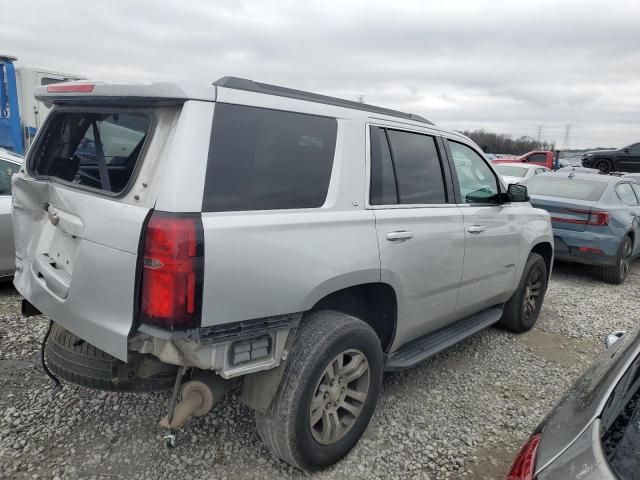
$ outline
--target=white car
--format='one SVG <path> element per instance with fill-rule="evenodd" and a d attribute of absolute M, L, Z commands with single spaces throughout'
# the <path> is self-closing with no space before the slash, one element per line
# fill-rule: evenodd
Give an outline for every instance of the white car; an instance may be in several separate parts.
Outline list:
<path fill-rule="evenodd" d="M 551 172 L 551 170 L 545 167 L 538 165 L 513 162 L 515 163 L 507 163 L 493 164 L 494 168 L 501 177 L 506 185 L 520 183 L 538 174 Z"/>
<path fill-rule="evenodd" d="M 11 217 L 11 176 L 20 169 L 23 159 L 24 158 L 9 151 L 0 148 L 0 281 L 5 277 L 11 277 L 15 268 L 15 262 L 13 233 Z"/>

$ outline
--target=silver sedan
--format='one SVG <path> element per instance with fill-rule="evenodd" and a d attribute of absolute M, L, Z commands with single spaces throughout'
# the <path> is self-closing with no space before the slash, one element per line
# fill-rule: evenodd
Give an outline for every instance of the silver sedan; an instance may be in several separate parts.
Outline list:
<path fill-rule="evenodd" d="M 0 280 L 13 276 L 15 261 L 13 231 L 11 216 L 11 176 L 18 171 L 23 161 L 22 157 L 14 154 L 4 149 L 0 149 Z"/>

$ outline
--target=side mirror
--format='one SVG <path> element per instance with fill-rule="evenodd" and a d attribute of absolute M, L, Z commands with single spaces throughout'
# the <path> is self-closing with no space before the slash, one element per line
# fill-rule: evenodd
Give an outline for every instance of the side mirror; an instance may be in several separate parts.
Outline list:
<path fill-rule="evenodd" d="M 615 344 L 626 332 L 621 330 L 619 331 L 615 331 L 605 337 L 605 344 L 607 348 L 611 348 L 611 346 Z"/>
<path fill-rule="evenodd" d="M 528 194 L 528 190 L 526 186 L 521 184 L 510 184 L 508 187 L 507 195 L 510 202 L 528 202 L 530 199 Z"/>
<path fill-rule="evenodd" d="M 624 152 L 628 154 L 629 152 L 630 154 L 630 150 L 629 148 L 625 148 L 624 151 Z"/>

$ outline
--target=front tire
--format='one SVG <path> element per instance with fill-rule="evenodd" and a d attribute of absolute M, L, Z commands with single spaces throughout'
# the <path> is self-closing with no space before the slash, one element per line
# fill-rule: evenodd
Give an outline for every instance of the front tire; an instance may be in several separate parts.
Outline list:
<path fill-rule="evenodd" d="M 347 454 L 355 445 L 366 429 L 376 406 L 380 391 L 383 368 L 383 355 L 379 339 L 373 329 L 359 319 L 335 311 L 320 311 L 309 314 L 299 332 L 277 392 L 270 406 L 264 414 L 256 411 L 256 425 L 261 438 L 276 456 L 299 469 L 307 471 L 319 470 L 335 463 Z"/>
<path fill-rule="evenodd" d="M 601 173 L 606 174 L 610 173 L 614 168 L 612 161 L 608 159 L 599 159 L 594 162 L 594 168 L 598 169 Z"/>
<path fill-rule="evenodd" d="M 499 325 L 507 330 L 517 333 L 522 333 L 531 329 L 537 321 L 544 299 L 547 287 L 548 280 L 546 263 L 540 255 L 532 252 L 529 256 L 517 289 L 511 298 L 506 304 Z"/>
<path fill-rule="evenodd" d="M 631 238 L 627 234 L 624 238 L 618 252 L 616 263 L 615 265 L 607 267 L 601 267 L 600 272 L 601 278 L 605 281 L 609 283 L 618 285 L 623 283 L 627 276 L 630 267 L 633 245 Z"/>

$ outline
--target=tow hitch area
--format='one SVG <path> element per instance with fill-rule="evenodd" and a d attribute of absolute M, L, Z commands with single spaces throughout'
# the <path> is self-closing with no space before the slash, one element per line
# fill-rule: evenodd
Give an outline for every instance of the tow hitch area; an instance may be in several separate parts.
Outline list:
<path fill-rule="evenodd" d="M 184 425 L 191 416 L 203 416 L 210 412 L 214 405 L 223 398 L 230 388 L 232 381 L 225 380 L 212 372 L 199 371 L 193 375 L 192 379 L 182 385 L 182 381 L 186 368 L 183 367 L 178 371 L 174 388 L 170 401 L 168 414 L 160 420 L 159 426 L 168 431 L 164 438 L 167 446 L 172 449 L 175 445 L 175 435 L 174 430 Z M 180 391 L 181 402 L 176 405 L 178 391 Z"/>

